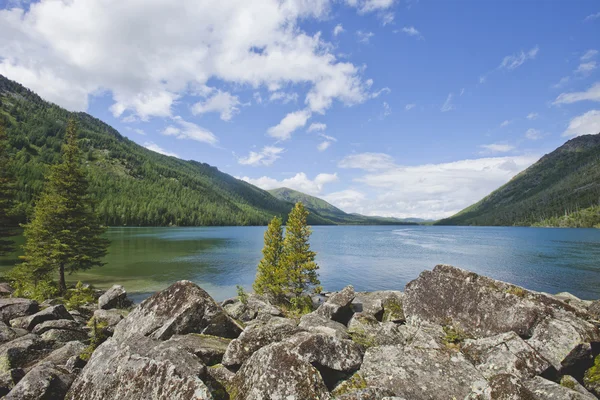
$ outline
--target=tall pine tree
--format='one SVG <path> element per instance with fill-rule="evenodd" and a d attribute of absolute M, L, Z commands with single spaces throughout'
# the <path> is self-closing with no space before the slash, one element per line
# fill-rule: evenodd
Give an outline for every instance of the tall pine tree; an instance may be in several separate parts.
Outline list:
<path fill-rule="evenodd" d="M 278 217 L 274 217 L 268 226 L 267 230 L 264 235 L 264 247 L 262 251 L 263 257 L 259 263 L 257 274 L 253 287 L 258 294 L 265 294 L 278 303 L 286 290 L 286 274 L 281 263 L 283 252 L 283 237 L 282 220 Z"/>
<path fill-rule="evenodd" d="M 12 169 L 11 162 L 8 151 L 8 139 L 3 126 L 0 123 L 0 256 L 5 255 L 14 250 L 14 242 L 9 238 L 17 234 L 15 220 L 11 214 L 14 206 L 15 188 L 15 180 Z"/>
<path fill-rule="evenodd" d="M 67 125 L 62 153 L 62 163 L 53 166 L 41 197 L 36 204 L 33 220 L 25 226 L 25 235 L 26 239 L 24 261 L 21 265 L 17 266 L 13 276 L 25 281 L 21 282 L 14 281 L 16 285 L 34 285 L 34 293 L 39 285 L 46 286 L 51 275 L 58 272 L 58 292 L 64 294 L 66 290 L 65 274 L 102 265 L 101 259 L 106 253 L 109 242 L 101 236 L 105 230 L 94 210 L 94 204 L 88 193 L 88 184 L 85 171 L 81 165 L 82 159 L 77 137 L 77 127 L 75 121 L 70 120 Z"/>

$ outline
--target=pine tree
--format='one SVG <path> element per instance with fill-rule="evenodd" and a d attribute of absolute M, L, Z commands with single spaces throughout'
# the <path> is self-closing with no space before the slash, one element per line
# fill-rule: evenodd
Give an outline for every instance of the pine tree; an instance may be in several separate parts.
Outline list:
<path fill-rule="evenodd" d="M 307 223 L 308 212 L 304 207 L 302 203 L 298 201 L 290 213 L 286 226 L 286 232 L 283 247 L 283 257 L 282 261 L 283 267 L 287 275 L 288 289 L 297 300 L 310 289 L 316 287 L 321 284 L 318 278 L 318 272 L 319 266 L 314 262 L 316 253 L 310 250 L 309 238 L 311 234 L 311 230 Z"/>
<path fill-rule="evenodd" d="M 9 238 L 17 234 L 15 220 L 11 214 L 14 206 L 15 188 L 15 179 L 12 171 L 10 158 L 8 152 L 7 136 L 2 125 L 0 125 L 0 257 L 14 251 L 14 242 Z"/>
<path fill-rule="evenodd" d="M 65 274 L 102 265 L 101 259 L 106 253 L 108 241 L 101 237 L 105 230 L 94 210 L 94 205 L 88 194 L 88 183 L 85 172 L 81 164 L 81 154 L 77 138 L 77 127 L 75 121 L 70 120 L 67 125 L 64 144 L 62 150 L 62 163 L 53 166 L 41 197 L 36 204 L 33 220 L 25 226 L 26 243 L 24 247 L 24 263 L 16 267 L 12 276 L 23 280 L 15 285 L 33 285 L 33 292 L 42 287 L 52 286 L 48 282 L 52 274 L 58 273 L 58 290 L 63 295 L 66 290 Z"/>
<path fill-rule="evenodd" d="M 275 216 L 269 224 L 264 236 L 264 247 L 262 251 L 263 257 L 258 266 L 257 276 L 253 285 L 254 290 L 259 294 L 265 294 L 278 303 L 286 290 L 286 274 L 281 262 L 283 251 L 283 238 L 282 219 Z"/>

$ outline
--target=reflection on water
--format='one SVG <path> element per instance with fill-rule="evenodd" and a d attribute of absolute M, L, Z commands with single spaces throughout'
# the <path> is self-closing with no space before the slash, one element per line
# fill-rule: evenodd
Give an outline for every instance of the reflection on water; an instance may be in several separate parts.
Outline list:
<path fill-rule="evenodd" d="M 550 292 L 568 291 L 584 298 L 600 298 L 600 230 L 586 229 L 541 229 L 536 228 L 388 226 L 313 227 L 312 246 L 318 254 L 317 260 L 321 267 L 321 280 L 326 290 L 337 290 L 348 284 L 353 284 L 357 290 L 402 289 L 423 270 L 433 268 L 436 264 L 445 263 L 458 266 L 533 289 Z M 70 276 L 71 281 L 82 280 L 103 288 L 120 282 L 139 299 L 178 280 L 185 279 L 198 283 L 217 299 L 222 299 L 235 295 L 235 286 L 239 284 L 250 289 L 261 254 L 264 227 L 209 227 L 203 228 L 111 228 L 108 233 L 112 243 L 103 267 Z M 0 270 L 7 270 L 17 257 L 0 259 Z"/>

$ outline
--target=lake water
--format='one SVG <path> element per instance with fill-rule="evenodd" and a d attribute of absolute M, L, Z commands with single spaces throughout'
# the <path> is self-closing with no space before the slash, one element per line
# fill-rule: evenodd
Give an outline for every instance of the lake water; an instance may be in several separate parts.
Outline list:
<path fill-rule="evenodd" d="M 403 289 L 406 284 L 417 277 L 420 272 L 441 263 L 450 264 L 535 290 L 554 293 L 566 290 L 584 299 L 600 299 L 600 229 L 562 229 L 490 227 L 378 226 L 315 226 L 311 241 L 313 249 L 317 252 L 321 281 L 325 290 L 337 290 L 351 283 L 358 290 Z M 199 284 L 218 300 L 233 296 L 238 284 L 250 290 L 261 255 L 265 227 L 200 227 L 196 228 L 111 228 L 107 234 L 112 242 L 105 266 L 69 277 L 70 281 L 81 280 L 105 289 L 115 283 L 123 284 L 137 301 L 178 280 L 187 279 Z M 0 271 L 8 270 L 13 261 L 0 258 Z"/>

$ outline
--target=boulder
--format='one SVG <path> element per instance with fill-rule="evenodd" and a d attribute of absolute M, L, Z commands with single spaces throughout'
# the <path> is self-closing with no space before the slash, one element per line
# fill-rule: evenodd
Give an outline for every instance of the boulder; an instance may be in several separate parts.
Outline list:
<path fill-rule="evenodd" d="M 468 360 L 474 364 L 484 377 L 489 379 L 495 375 L 502 374 L 511 374 L 520 378 L 531 378 L 542 373 L 552 366 L 546 359 L 545 359 L 514 332 L 509 332 L 491 337 L 474 340 L 466 340 L 461 350 Z"/>
<path fill-rule="evenodd" d="M 51 352 L 48 356 L 43 359 L 43 362 L 50 362 L 58 366 L 65 366 L 70 358 L 75 356 L 79 356 L 84 350 L 88 346 L 78 341 L 72 341 L 65 344 L 65 345 Z"/>
<path fill-rule="evenodd" d="M 73 341 L 84 341 L 88 340 L 88 332 L 81 330 L 50 329 L 42 334 L 41 337 L 44 340 L 49 341 L 53 341 L 59 343 L 65 343 Z"/>
<path fill-rule="evenodd" d="M 317 313 L 327 318 L 346 324 L 351 317 L 353 312 L 351 303 L 355 296 L 355 292 L 353 286 L 349 285 L 340 291 L 333 294 L 316 310 Z"/>
<path fill-rule="evenodd" d="M 52 329 L 76 330 L 81 331 L 82 329 L 82 325 L 74 320 L 66 319 L 60 319 L 58 320 L 52 320 L 43 322 L 35 326 L 35 327 L 32 331 L 32 333 L 40 335 Z"/>
<path fill-rule="evenodd" d="M 600 300 L 594 300 L 587 308 L 587 310 L 591 317 L 597 320 L 600 320 Z"/>
<path fill-rule="evenodd" d="M 219 337 L 199 334 L 188 334 L 186 335 L 177 335 L 165 342 L 165 345 L 172 344 L 182 347 L 191 353 L 196 355 L 205 365 L 215 365 L 221 363 L 221 362 L 231 340 Z"/>
<path fill-rule="evenodd" d="M 585 371 L 583 381 L 584 384 L 587 389 L 596 395 L 600 397 L 600 356 L 596 356 L 594 363 L 590 368 Z"/>
<path fill-rule="evenodd" d="M 15 368 L 25 368 L 40 360 L 50 353 L 53 349 L 53 343 L 43 340 L 38 336 L 31 333 L 10 342 L 0 345 L 0 368 L 3 372 Z"/>
<path fill-rule="evenodd" d="M 65 369 L 76 374 L 79 374 L 82 369 L 84 368 L 87 363 L 88 362 L 81 358 L 81 355 L 76 355 L 78 356 L 73 356 L 69 358 L 65 364 Z"/>
<path fill-rule="evenodd" d="M 229 400 L 229 395 L 227 389 L 230 385 L 235 375 L 235 373 L 231 371 L 221 364 L 215 365 L 207 368 L 207 376 L 205 382 L 209 388 L 215 400 Z"/>
<path fill-rule="evenodd" d="M 5 398 L 7 400 L 29 400 L 52 399 L 63 399 L 72 383 L 75 377 L 72 373 L 49 362 L 44 362 L 37 365 L 19 381 L 19 382 L 9 393 Z"/>
<path fill-rule="evenodd" d="M 462 399 L 474 391 L 481 392 L 488 386 L 485 379 L 479 372 L 462 354 L 449 351 L 411 348 L 412 347 L 397 346 L 382 346 L 369 348 L 366 352 L 360 372 L 369 386 L 381 387 L 392 391 L 396 396 L 405 397 L 412 400 L 424 400 L 453 398 Z"/>
<path fill-rule="evenodd" d="M 535 395 L 525 387 L 520 379 L 516 376 L 508 374 L 499 374 L 490 378 L 488 382 L 489 384 L 489 390 L 484 394 L 483 398 L 493 400 L 535 400 Z"/>
<path fill-rule="evenodd" d="M 315 312 L 311 312 L 311 313 L 303 315 L 300 320 L 298 327 L 314 333 L 322 333 L 341 339 L 349 339 L 350 337 L 346 326 L 336 321 L 327 318 Z"/>
<path fill-rule="evenodd" d="M 110 332 L 114 332 L 114 329 L 118 323 L 122 320 L 129 314 L 128 311 L 117 309 L 103 310 L 105 309 L 100 309 L 94 311 L 93 317 L 97 323 L 106 324 L 106 329 Z"/>
<path fill-rule="evenodd" d="M 110 309 L 117 308 L 121 309 L 130 307 L 133 303 L 127 298 L 127 293 L 123 286 L 119 285 L 114 285 L 98 298 L 98 308 L 106 310 Z"/>
<path fill-rule="evenodd" d="M 98 347 L 69 390 L 66 399 L 77 400 L 96 400 L 113 399 L 126 400 L 149 399 L 162 400 L 213 399 L 208 388 L 201 379 L 206 373 L 206 367 L 194 356 L 185 350 L 176 346 L 165 346 L 165 342 L 160 342 L 141 335 L 133 335 L 122 341 L 111 338 Z"/>
<path fill-rule="evenodd" d="M 4 372 L 0 372 L 0 398 L 2 398 L 11 391 L 25 375 L 25 371 L 20 368 L 15 368 Z"/>
<path fill-rule="evenodd" d="M 392 322 L 384 323 L 380 323 L 373 315 L 364 313 L 355 313 L 348 323 L 348 332 L 352 338 L 352 340 L 366 348 L 367 347 L 384 345 L 403 344 L 407 342 L 404 334 L 399 326 Z"/>
<path fill-rule="evenodd" d="M 14 290 L 10 284 L 6 282 L 0 282 L 0 296 L 11 296 L 14 291 Z"/>
<path fill-rule="evenodd" d="M 10 327 L 3 322 L 0 321 L 0 344 L 5 343 L 27 334 L 26 330 L 19 329 L 15 329 Z"/>
<path fill-rule="evenodd" d="M 375 387 L 370 387 L 368 388 L 360 389 L 345 393 L 335 397 L 336 400 L 381 400 L 385 399 L 394 400 L 403 400 L 403 399 L 392 395 L 394 394 L 389 390 Z"/>
<path fill-rule="evenodd" d="M 292 350 L 293 346 L 291 343 L 273 343 L 256 351 L 243 365 L 232 380 L 229 392 L 231 400 L 299 399 L 324 400 L 329 400 L 330 396 L 318 370 L 309 363 L 303 360 Z"/>
<path fill-rule="evenodd" d="M 590 393 L 581 393 L 581 392 L 545 379 L 538 376 L 523 382 L 524 387 L 532 393 L 535 400 L 593 400 L 597 398 Z"/>
<path fill-rule="evenodd" d="M 258 323 L 247 327 L 238 338 L 231 341 L 227 348 L 222 361 L 223 365 L 230 367 L 236 367 L 242 365 L 254 352 L 267 345 L 275 342 L 279 342 L 301 331 L 293 320 L 279 317 L 275 317 L 264 323 Z"/>
<path fill-rule="evenodd" d="M 67 310 L 64 305 L 60 304 L 58 305 L 49 307 L 32 315 L 11 320 L 11 326 L 26 329 L 31 331 L 39 324 L 46 321 L 64 319 L 69 320 L 73 320 L 73 318 Z"/>
<path fill-rule="evenodd" d="M 266 297 L 251 293 L 247 295 L 247 300 L 245 304 L 238 299 L 234 299 L 224 302 L 223 309 L 232 317 L 240 321 L 247 322 L 256 318 L 259 313 L 275 316 L 283 316 L 282 311 L 278 308 L 270 303 Z"/>
<path fill-rule="evenodd" d="M 242 328 L 230 318 L 220 306 L 202 289 L 190 281 L 179 281 L 168 288 L 151 296 L 134 309 L 115 329 L 114 337 L 123 340 L 134 335 L 142 335 L 161 340 L 166 340 L 177 334 L 200 333 L 235 339 L 241 333 Z"/>
<path fill-rule="evenodd" d="M 301 332 L 285 340 L 293 345 L 293 351 L 299 355 L 301 359 L 315 366 L 319 365 L 334 370 L 344 372 L 352 372 L 358 370 L 362 362 L 363 353 L 362 348 L 351 340 L 343 339 L 339 339 L 328 335 L 317 333 Z"/>
<path fill-rule="evenodd" d="M 437 350 L 444 349 L 451 345 L 448 341 L 447 335 L 442 326 L 435 324 L 416 318 L 409 318 L 406 324 L 398 327 L 397 329 L 403 336 L 405 345 L 408 347 Z"/>
<path fill-rule="evenodd" d="M 32 300 L 19 298 L 0 298 L 0 319 L 5 323 L 9 323 L 10 320 L 26 316 L 31 315 L 39 311 L 39 306 L 37 302 Z"/>

